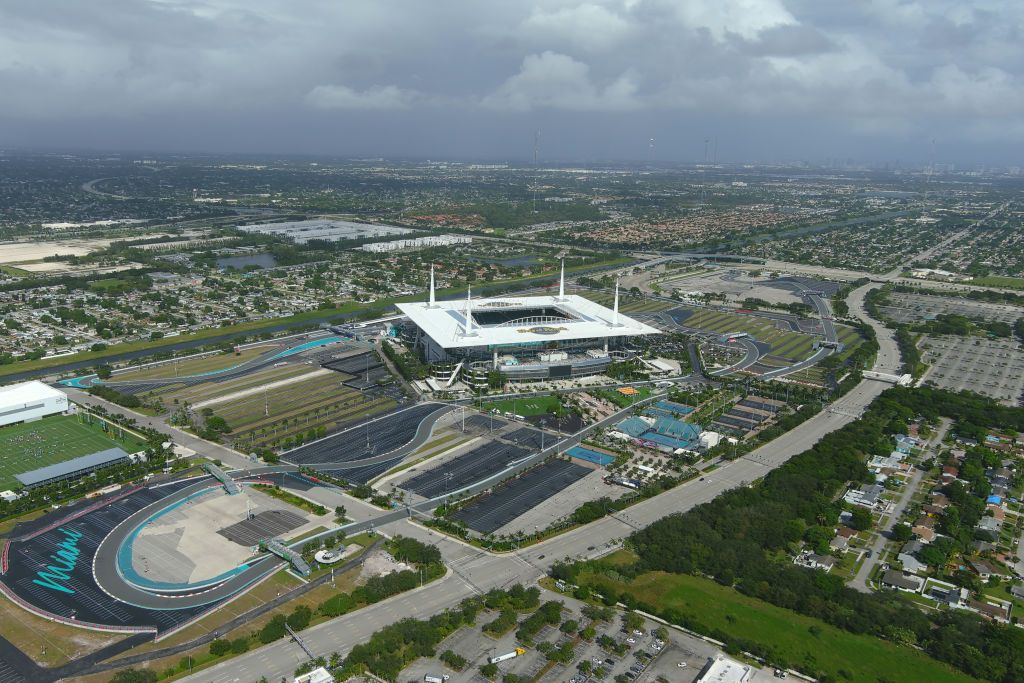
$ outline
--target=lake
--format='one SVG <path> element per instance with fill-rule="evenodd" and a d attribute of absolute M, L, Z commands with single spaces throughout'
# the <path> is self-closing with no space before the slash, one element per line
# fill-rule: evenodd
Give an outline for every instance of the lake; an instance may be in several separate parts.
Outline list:
<path fill-rule="evenodd" d="M 217 258 L 216 263 L 219 268 L 225 269 L 231 267 L 242 270 L 248 266 L 257 266 L 261 268 L 272 268 L 277 265 L 274 256 L 268 253 L 254 254 Z"/>

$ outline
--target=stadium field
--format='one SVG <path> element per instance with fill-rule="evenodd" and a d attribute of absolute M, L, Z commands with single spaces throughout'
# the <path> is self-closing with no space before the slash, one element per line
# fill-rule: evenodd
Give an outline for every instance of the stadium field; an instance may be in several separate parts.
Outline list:
<path fill-rule="evenodd" d="M 14 475 L 118 446 L 131 454 L 145 448 L 145 444 L 127 433 L 124 440 L 120 439 L 112 427 L 109 435 L 102 430 L 100 421 L 94 419 L 93 424 L 80 423 L 78 416 L 54 415 L 37 421 L 12 425 L 0 428 L 0 490 L 16 488 L 19 484 Z"/>
<path fill-rule="evenodd" d="M 496 410 L 503 414 L 508 413 L 526 417 L 554 413 L 560 406 L 560 402 L 557 396 L 535 396 L 527 398 L 498 400 L 484 404 L 484 410 Z"/>

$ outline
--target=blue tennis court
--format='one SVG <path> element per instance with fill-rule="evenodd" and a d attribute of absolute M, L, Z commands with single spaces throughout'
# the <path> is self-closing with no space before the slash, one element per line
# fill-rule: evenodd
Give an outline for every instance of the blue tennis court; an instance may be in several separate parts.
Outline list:
<path fill-rule="evenodd" d="M 574 446 L 565 452 L 568 456 L 597 464 L 601 466 L 606 466 L 615 461 L 615 457 L 605 453 L 598 452 L 581 446 Z"/>

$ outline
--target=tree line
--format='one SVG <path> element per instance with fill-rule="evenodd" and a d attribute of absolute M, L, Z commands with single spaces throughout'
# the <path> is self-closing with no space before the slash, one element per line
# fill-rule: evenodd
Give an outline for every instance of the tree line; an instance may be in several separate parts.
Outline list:
<path fill-rule="evenodd" d="M 1020 629 L 982 620 L 979 616 L 958 610 L 926 612 L 894 593 L 864 594 L 846 586 L 841 578 L 794 566 L 786 560 L 793 544 L 833 530 L 841 508 L 840 493 L 848 484 L 870 481 L 865 462 L 867 454 L 891 451 L 891 434 L 903 431 L 907 422 L 919 416 L 932 421 L 943 415 L 956 421 L 955 429 L 961 434 L 993 428 L 1020 431 L 1024 428 L 1024 409 L 1002 406 L 987 398 L 926 388 L 916 389 L 892 388 L 875 400 L 862 418 L 822 438 L 820 442 L 770 473 L 758 486 L 737 488 L 685 513 L 668 516 L 630 537 L 630 545 L 640 558 L 633 566 L 601 567 L 599 563 L 555 567 L 554 575 L 571 581 L 585 568 L 616 572 L 627 577 L 654 570 L 707 576 L 744 594 L 819 619 L 855 634 L 871 634 L 897 643 L 916 647 L 972 676 L 1007 683 L 1024 680 L 1024 634 Z M 746 649 L 757 648 L 757 643 L 742 643 Z M 657 605 L 646 607 L 659 613 Z"/>

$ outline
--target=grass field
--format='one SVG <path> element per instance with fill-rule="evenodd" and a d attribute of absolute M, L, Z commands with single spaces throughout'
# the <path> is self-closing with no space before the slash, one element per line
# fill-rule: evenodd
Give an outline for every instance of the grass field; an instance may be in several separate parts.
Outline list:
<path fill-rule="evenodd" d="M 224 418 L 231 428 L 231 439 L 241 446 L 270 446 L 284 439 L 323 426 L 329 431 L 343 424 L 391 409 L 396 405 L 393 400 L 382 398 L 367 399 L 361 392 L 341 385 L 344 375 L 332 372 L 275 388 L 266 394 L 260 392 L 210 405 L 216 414 Z"/>
<path fill-rule="evenodd" d="M 620 311 L 627 313 L 660 312 L 673 308 L 676 304 L 654 299 L 640 298 L 624 295 L 620 291 Z M 614 295 L 606 292 L 584 291 L 581 296 L 611 309 L 614 302 Z"/>
<path fill-rule="evenodd" d="M 970 282 L 971 285 L 996 287 L 1014 289 L 1024 289 L 1024 278 L 1020 278 L 1000 276 L 985 276 L 976 278 Z"/>
<path fill-rule="evenodd" d="M 114 431 L 105 434 L 97 419 L 92 425 L 81 423 L 77 416 L 54 415 L 37 421 L 7 426 L 0 429 L 0 489 L 12 489 L 19 485 L 14 475 L 114 447 L 120 447 L 130 453 L 145 449 L 145 444 L 127 433 L 124 440 L 117 438 Z"/>
<path fill-rule="evenodd" d="M 9 275 L 17 277 L 28 277 L 32 275 L 32 272 L 7 264 L 0 264 L 0 271 Z"/>
<path fill-rule="evenodd" d="M 526 417 L 554 413 L 561 404 L 557 396 L 536 396 L 522 399 L 509 399 L 490 402 L 483 405 L 484 410 L 497 410 L 502 413 L 509 413 Z"/>
<path fill-rule="evenodd" d="M 789 379 L 794 381 L 803 382 L 824 386 L 826 378 L 826 372 L 819 367 L 815 366 L 792 373 L 786 376 Z"/>
<path fill-rule="evenodd" d="M 127 281 L 119 278 L 107 278 L 91 281 L 89 284 L 89 289 L 93 291 L 103 292 L 109 289 L 114 289 L 119 288 L 127 284 Z"/>
<path fill-rule="evenodd" d="M 159 397 L 169 406 L 176 399 L 181 402 L 195 403 L 233 394 L 240 391 L 311 372 L 312 367 L 302 364 L 290 364 L 285 366 L 266 368 L 235 379 L 219 382 L 205 382 L 191 385 L 177 384 L 167 384 L 146 393 L 144 397 Z"/>
<path fill-rule="evenodd" d="M 704 633 L 716 630 L 769 647 L 797 668 L 809 673 L 824 671 L 839 680 L 876 683 L 880 680 L 939 683 L 974 680 L 910 648 L 900 647 L 872 636 L 851 634 L 820 621 L 743 595 L 733 589 L 699 577 L 652 572 L 625 583 L 599 575 L 583 575 L 581 582 L 595 587 L 610 586 L 618 591 L 627 590 L 639 600 L 652 605 L 677 610 L 701 625 Z"/>
<path fill-rule="evenodd" d="M 700 309 L 695 309 L 695 314 L 685 321 L 685 325 L 720 334 L 745 332 L 754 337 L 757 341 L 766 343 L 771 346 L 770 354 L 795 362 L 810 357 L 813 353 L 814 336 L 781 329 L 773 320 L 749 315 Z"/>
<path fill-rule="evenodd" d="M 244 349 L 237 355 L 233 353 L 221 353 L 194 359 L 182 359 L 176 362 L 168 362 L 164 364 L 119 372 L 112 376 L 111 381 L 124 381 L 148 379 L 161 379 L 177 377 L 182 377 L 226 369 L 251 360 L 265 353 L 275 347 L 267 345 Z"/>

